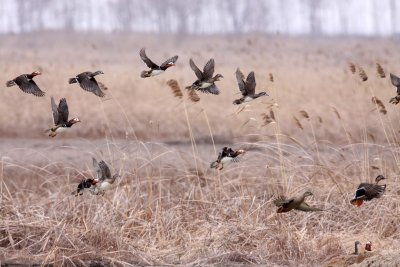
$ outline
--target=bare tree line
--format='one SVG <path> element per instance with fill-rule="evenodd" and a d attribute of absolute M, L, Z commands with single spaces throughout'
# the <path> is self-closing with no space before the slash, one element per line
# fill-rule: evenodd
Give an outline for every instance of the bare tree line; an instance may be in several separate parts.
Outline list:
<path fill-rule="evenodd" d="M 0 33 L 37 31 L 44 30 L 75 30 L 152 32 L 163 33 L 175 32 L 180 33 L 233 33 L 254 32 L 292 34 L 334 34 L 389 35 L 397 34 L 400 30 L 400 20 L 396 16 L 396 12 L 400 10 L 400 2 L 395 0 L 243 0 L 84 0 L 2 0 L 0 7 Z"/>

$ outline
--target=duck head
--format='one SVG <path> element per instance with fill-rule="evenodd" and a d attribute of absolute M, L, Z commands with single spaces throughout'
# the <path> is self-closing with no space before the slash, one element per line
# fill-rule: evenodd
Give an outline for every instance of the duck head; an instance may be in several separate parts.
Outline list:
<path fill-rule="evenodd" d="M 313 195 L 311 191 L 307 191 L 303 193 L 303 195 L 304 197 L 311 196 Z"/>
<path fill-rule="evenodd" d="M 164 65 L 166 66 L 164 67 L 168 68 L 176 65 L 174 64 L 176 63 L 170 62 Z"/>
<path fill-rule="evenodd" d="M 69 121 L 71 124 L 75 124 L 76 123 L 81 122 L 79 118 L 75 117 L 77 118 L 74 118 Z"/>
<path fill-rule="evenodd" d="M 244 154 L 247 152 L 245 150 L 241 149 L 240 148 L 237 152 L 237 154 Z"/>
<path fill-rule="evenodd" d="M 378 183 L 379 183 L 379 181 L 386 179 L 383 175 L 379 175 L 375 178 L 375 182 Z"/>
<path fill-rule="evenodd" d="M 99 70 L 95 72 L 94 71 L 94 75 L 104 74 L 104 72 L 100 70 Z"/>
<path fill-rule="evenodd" d="M 221 78 L 224 78 L 223 75 L 219 74 L 216 74 L 214 78 L 214 81 L 220 81 Z"/>
<path fill-rule="evenodd" d="M 38 75 L 41 75 L 41 72 L 39 71 L 35 71 L 31 73 L 31 76 L 34 77 Z"/>

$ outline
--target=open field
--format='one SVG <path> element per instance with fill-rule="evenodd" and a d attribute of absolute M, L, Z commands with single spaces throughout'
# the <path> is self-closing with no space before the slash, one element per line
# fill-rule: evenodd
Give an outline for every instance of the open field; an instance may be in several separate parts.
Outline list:
<path fill-rule="evenodd" d="M 361 266 L 400 266 L 399 247 L 400 200 L 399 171 L 399 107 L 387 102 L 396 94 L 388 78 L 382 79 L 376 75 L 375 63 L 379 62 L 387 72 L 400 73 L 400 56 L 396 51 L 399 40 L 334 38 L 328 39 L 260 36 L 180 37 L 176 36 L 76 34 L 43 33 L 17 36 L 2 36 L 0 47 L 1 71 L 0 142 L 0 263 L 45 264 L 70 266 L 99 265 L 152 265 L 215 266 L 259 264 L 269 266 L 341 266 L 358 261 Z M 218 85 L 222 92 L 220 96 L 199 94 L 201 101 L 196 103 L 174 97 L 165 82 L 172 78 L 178 80 L 183 88 L 195 78 L 187 63 L 191 56 L 200 66 L 213 56 L 216 61 L 216 71 L 226 77 Z M 90 161 L 92 156 L 106 160 L 121 177 L 114 189 L 105 193 L 105 197 L 88 195 L 76 198 L 71 194 L 80 180 L 95 175 Z M 49 95 L 67 98 L 71 116 L 79 116 L 82 121 L 62 136 L 47 140 L 42 131 L 52 124 Z M 255 70 L 258 91 L 265 90 L 271 95 L 252 102 L 243 111 L 230 103 L 239 96 L 234 74 L 236 66 L 247 72 Z M 327 211 L 311 213 L 293 212 L 278 215 L 272 201 L 278 194 L 295 195 L 308 189 L 315 194 L 306 202 Z M 387 176 L 387 191 L 383 197 L 356 208 L 349 203 L 360 181 L 372 181 L 378 173 Z M 67 79 L 82 71 L 99 69 L 105 72 L 97 79 L 109 87 L 106 98 L 101 100 L 76 86 L 67 84 Z M 156 62 L 179 53 L 178 65 L 162 75 L 149 79 L 141 79 L 139 75 L 144 66 L 137 54 L 142 46 L 147 47 L 147 54 Z M 48 94 L 42 99 L 21 93 L 16 87 L 6 88 L 4 83 L 18 74 L 34 70 L 41 69 L 44 74 L 34 79 Z M 249 150 L 241 162 L 218 171 L 208 169 L 219 149 L 226 145 Z M 356 240 L 373 243 L 373 252 L 356 257 L 349 256 Z M 349 61 L 363 67 L 368 75 L 367 82 L 361 82 L 357 74 L 351 74 L 347 65 Z M 277 122 L 265 125 L 261 113 L 269 113 L 272 108 Z M 384 103 L 388 114 L 380 113 L 371 99 L 374 95 Z M 274 81 L 269 80 L 269 73 L 273 73 Z"/>

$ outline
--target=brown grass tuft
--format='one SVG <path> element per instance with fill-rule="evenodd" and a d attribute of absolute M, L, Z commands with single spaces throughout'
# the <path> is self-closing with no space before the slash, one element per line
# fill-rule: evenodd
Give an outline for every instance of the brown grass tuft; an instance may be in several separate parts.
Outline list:
<path fill-rule="evenodd" d="M 350 62 L 348 63 L 349 67 L 349 68 L 352 74 L 355 74 L 356 70 L 356 65 L 354 63 Z"/>
<path fill-rule="evenodd" d="M 275 123 L 275 117 L 274 113 L 272 109 L 271 108 L 269 114 L 265 113 L 263 113 L 261 114 L 264 122 L 264 125 L 261 126 L 265 126 L 271 123 Z"/>
<path fill-rule="evenodd" d="M 338 119 L 341 120 L 341 116 L 337 109 L 336 108 L 332 106 L 332 108 Z"/>
<path fill-rule="evenodd" d="M 382 101 L 375 96 L 373 96 L 372 99 L 371 99 L 374 104 L 377 105 L 377 106 L 379 110 L 379 112 L 381 112 L 383 114 L 387 114 L 387 111 Z"/>
<path fill-rule="evenodd" d="M 298 118 L 295 116 L 293 116 L 294 121 L 297 127 L 303 130 L 304 129 Z"/>
<path fill-rule="evenodd" d="M 305 118 L 308 119 L 310 119 L 309 115 L 306 111 L 302 110 L 298 112 L 300 113 L 300 115 Z"/>
<path fill-rule="evenodd" d="M 180 100 L 183 96 L 183 94 L 179 85 L 177 81 L 173 79 L 169 79 L 171 80 L 167 81 L 167 84 L 171 89 L 175 97 L 180 98 Z"/>
<path fill-rule="evenodd" d="M 359 71 L 358 73 L 361 80 L 362 81 L 364 82 L 368 80 L 368 77 L 366 73 L 362 67 L 360 66 L 358 66 Z"/>
<path fill-rule="evenodd" d="M 269 78 L 270 82 L 274 82 L 274 77 L 272 73 L 269 73 Z"/>
<path fill-rule="evenodd" d="M 376 63 L 376 67 L 377 73 L 380 78 L 385 78 L 386 76 L 385 72 L 382 66 L 378 63 Z"/>
<path fill-rule="evenodd" d="M 194 89 L 188 89 L 188 97 L 192 102 L 196 102 L 200 101 L 200 98 Z"/>

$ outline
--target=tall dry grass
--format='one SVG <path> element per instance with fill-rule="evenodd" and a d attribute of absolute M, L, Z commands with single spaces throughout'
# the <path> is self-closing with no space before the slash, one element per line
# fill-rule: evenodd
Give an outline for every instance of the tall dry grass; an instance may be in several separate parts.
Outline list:
<path fill-rule="evenodd" d="M 10 64 L 1 67 L 7 77 L 31 68 L 41 68 L 45 75 L 36 79 L 55 97 L 67 96 L 71 115 L 79 115 L 83 122 L 62 137 L 55 139 L 28 139 L 41 136 L 40 130 L 51 122 L 49 99 L 37 99 L 8 88 L 1 92 L 3 99 L 8 99 L 0 109 L 5 116 L 0 118 L 3 141 L 0 145 L 0 263 L 32 263 L 74 266 L 95 264 L 134 265 L 182 265 L 186 266 L 263 264 L 277 266 L 318 266 L 339 256 L 351 253 L 355 240 L 370 241 L 378 255 L 390 251 L 398 255 L 400 212 L 398 177 L 399 156 L 396 106 L 383 103 L 394 93 L 389 81 L 371 75 L 363 82 L 345 69 L 349 60 L 366 74 L 376 70 L 369 49 L 380 43 L 388 52 L 396 42 L 384 40 L 333 40 L 317 40 L 276 38 L 272 40 L 256 36 L 192 38 L 116 35 L 109 36 L 44 34 L 41 38 L 30 39 L 31 35 L 6 37 L 0 51 L 0 57 L 9 59 Z M 197 103 L 179 95 L 176 85 L 189 84 L 195 78 L 184 61 L 191 56 L 205 62 L 209 57 L 215 57 L 218 70 L 227 78 L 219 84 L 223 93 L 218 97 L 203 94 Z M 82 178 L 94 176 L 91 164 L 91 156 L 106 160 L 121 177 L 114 188 L 103 197 L 88 195 L 76 198 L 70 194 Z M 258 90 L 265 89 L 271 95 L 237 108 L 230 103 L 238 92 L 231 67 L 236 65 L 256 72 Z M 148 46 L 148 55 L 160 60 L 179 50 L 181 65 L 154 79 L 143 80 L 139 78 L 141 64 L 136 53 L 141 46 Z M 106 74 L 98 77 L 109 89 L 105 100 L 101 100 L 61 80 L 86 69 L 102 69 Z M 378 173 L 387 176 L 388 189 L 383 198 L 355 208 L 349 202 L 359 182 L 373 180 Z M 315 194 L 307 203 L 327 210 L 315 213 L 292 212 L 278 215 L 272 201 L 275 196 L 297 194 L 310 189 Z M 209 168 L 209 164 L 225 144 L 249 150 L 242 161 L 219 172 Z M 376 57 L 387 71 L 396 66 L 391 54 L 377 50 Z M 158 38 L 165 40 L 165 50 L 155 49 Z M 165 83 L 172 78 L 179 82 L 170 89 Z M 18 125 L 32 125 L 30 132 L 23 131 Z M 59 41 L 57 48 L 50 45 L 55 39 Z M 76 42 L 66 42 L 72 37 Z"/>

